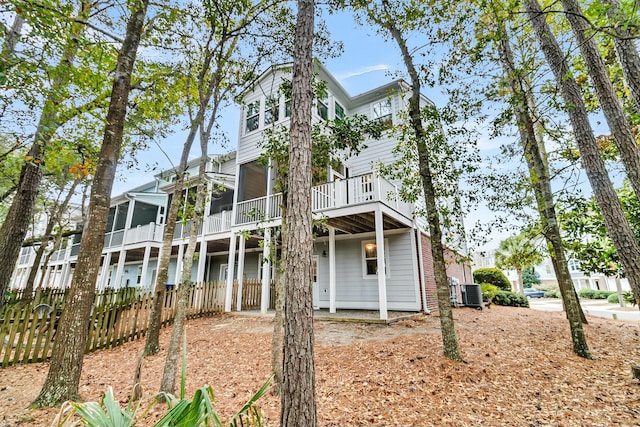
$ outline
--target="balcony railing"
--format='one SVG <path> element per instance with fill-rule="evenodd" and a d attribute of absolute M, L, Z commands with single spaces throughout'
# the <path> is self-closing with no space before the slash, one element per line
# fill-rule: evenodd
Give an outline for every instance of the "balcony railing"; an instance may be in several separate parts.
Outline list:
<path fill-rule="evenodd" d="M 205 219 L 205 233 L 207 234 L 220 233 L 218 232 L 228 231 L 231 227 L 231 218 L 232 216 L 231 211 L 224 211 L 219 213 L 210 215 Z"/>
<path fill-rule="evenodd" d="M 138 243 L 147 242 L 162 242 L 164 227 L 165 226 L 153 223 L 142 225 L 125 230 L 119 230 L 104 234 L 104 247 L 106 248 Z"/>
<path fill-rule="evenodd" d="M 164 229 L 163 225 L 156 224 L 152 222 L 152 223 L 137 226 L 137 227 L 128 229 L 125 238 L 125 244 L 130 244 L 150 241 L 153 242 L 162 242 Z"/>
<path fill-rule="evenodd" d="M 395 209 L 410 218 L 412 214 L 413 205 L 402 201 L 397 186 L 383 178 L 371 173 L 350 178 L 322 184 L 313 187 L 311 191 L 312 212 L 317 212 L 371 202 L 382 202 Z M 280 218 L 282 214 L 282 193 L 266 196 L 237 203 L 235 224 L 240 225 Z"/>

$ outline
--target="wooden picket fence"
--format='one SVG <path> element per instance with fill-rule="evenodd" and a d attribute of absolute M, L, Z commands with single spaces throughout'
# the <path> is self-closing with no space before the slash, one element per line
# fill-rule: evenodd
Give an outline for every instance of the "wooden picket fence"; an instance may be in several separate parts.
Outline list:
<path fill-rule="evenodd" d="M 65 291 L 57 290 L 50 290 L 41 294 L 39 299 L 28 304 L 14 303 L 6 305 L 0 313 L 0 365 L 4 367 L 15 364 L 40 362 L 48 359 L 51 355 L 58 323 L 64 307 Z M 86 346 L 86 352 L 113 347 L 143 337 L 147 330 L 154 293 L 133 288 L 112 290 L 96 294 L 89 324 L 89 334 Z M 226 286 L 224 282 L 197 283 L 190 288 L 187 312 L 187 318 L 193 318 L 223 313 Z M 261 285 L 259 280 L 245 279 L 243 283 L 243 310 L 260 309 Z M 177 306 L 177 290 L 171 287 L 164 292 L 164 303 L 161 318 L 163 328 L 173 322 Z M 238 287 L 236 282 L 233 289 L 233 308 L 234 310 Z M 273 283 L 271 292 L 273 301 Z"/>

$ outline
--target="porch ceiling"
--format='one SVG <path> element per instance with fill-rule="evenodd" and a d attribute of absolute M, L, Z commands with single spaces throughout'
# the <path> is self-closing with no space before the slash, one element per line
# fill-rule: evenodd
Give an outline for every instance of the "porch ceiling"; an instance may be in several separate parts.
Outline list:
<path fill-rule="evenodd" d="M 364 212 L 355 214 L 342 216 L 338 217 L 328 218 L 327 224 L 337 229 L 351 234 L 355 234 L 375 231 L 375 212 Z M 396 218 L 383 214 L 383 227 L 385 230 L 405 228 L 408 227 Z"/>

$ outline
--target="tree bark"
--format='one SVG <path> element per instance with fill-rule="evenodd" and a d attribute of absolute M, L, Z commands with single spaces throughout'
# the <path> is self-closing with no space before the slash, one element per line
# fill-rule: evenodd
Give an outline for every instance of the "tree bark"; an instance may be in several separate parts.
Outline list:
<path fill-rule="evenodd" d="M 425 140 L 426 136 L 423 126 L 420 102 L 421 82 L 405 40 L 395 23 L 390 20 L 384 21 L 379 17 L 372 17 L 380 25 L 388 30 L 398 45 L 411 80 L 411 96 L 409 102 L 409 119 L 415 135 L 415 144 L 417 149 L 419 161 L 419 172 L 421 177 L 431 241 L 431 250 L 433 261 L 444 353 L 447 358 L 456 361 L 462 361 L 452 313 L 449 286 L 446 270 L 445 250 L 442 240 L 442 231 L 429 156 L 429 150 Z M 388 3 L 383 0 L 383 6 L 388 7 Z"/>
<path fill-rule="evenodd" d="M 281 396 L 283 380 L 283 360 L 282 335 L 284 319 L 284 290 L 286 273 L 284 261 L 286 258 L 286 221 L 283 221 L 281 227 L 281 238 L 282 242 L 280 260 L 277 267 L 279 272 L 274 288 L 275 292 L 274 323 L 271 346 L 271 363 L 273 374 L 273 394 Z M 283 217 L 286 217 L 286 206 L 283 206 Z"/>
<path fill-rule="evenodd" d="M 36 198 L 42 177 L 42 165 L 45 148 L 53 136 L 58 126 L 57 119 L 58 108 L 63 98 L 63 89 L 68 83 L 70 73 L 64 71 L 73 66 L 76 52 L 78 48 L 78 41 L 86 27 L 82 22 L 88 19 L 93 3 L 85 0 L 81 2 L 76 22 L 72 27 L 64 50 L 64 54 L 57 65 L 58 72 L 54 78 L 43 108 L 35 133 L 33 143 L 26 157 L 28 159 L 23 166 L 13 200 L 0 229 L 0 282 L 0 296 L 4 295 L 9 283 L 18 258 L 21 246 L 27 233 L 29 224 L 32 218 Z M 0 298 L 0 308 L 4 303 L 4 298 Z"/>
<path fill-rule="evenodd" d="M 311 206 L 311 117 L 313 66 L 312 47 L 314 35 L 314 20 L 315 6 L 313 0 L 298 0 L 298 7 L 295 37 L 292 84 L 292 112 L 290 127 L 288 185 L 286 221 L 287 225 L 286 242 L 287 247 L 285 289 L 285 307 L 283 357 L 283 384 L 281 396 L 281 410 L 280 425 L 285 426 L 301 426 L 316 427 L 317 421 L 315 390 L 315 375 L 311 268 L 312 264 L 313 238 Z"/>
<path fill-rule="evenodd" d="M 109 109 L 107 114 L 104 135 L 91 192 L 88 222 L 82 236 L 76 269 L 63 312 L 61 317 L 47 377 L 39 395 L 34 402 L 33 406 L 50 406 L 57 405 L 67 400 L 76 400 L 80 397 L 78 390 L 88 332 L 87 326 L 94 297 L 104 239 L 104 232 L 110 204 L 110 197 L 121 147 L 129 94 L 131 85 L 131 77 L 142 32 L 149 0 L 141 0 L 127 23 L 126 34 L 117 59 Z"/>
<path fill-rule="evenodd" d="M 536 196 L 537 206 L 544 235 L 548 243 L 571 331 L 574 354 L 591 360 L 591 356 L 582 325 L 584 315 L 576 297 L 560 235 L 560 230 L 557 219 L 546 154 L 543 150 L 543 139 L 536 138 L 535 123 L 532 107 L 534 103 L 516 68 L 507 32 L 503 22 L 498 22 L 500 32 L 499 51 L 501 61 L 505 74 L 509 80 L 510 84 L 520 137 L 528 167 L 531 182 Z M 521 270 L 518 279 L 523 287 Z"/>
<path fill-rule="evenodd" d="M 613 23 L 616 35 L 613 39 L 615 51 L 622 69 L 625 81 L 630 90 L 636 114 L 640 114 L 640 58 L 634 38 L 630 31 L 623 27 L 627 19 L 621 9 L 619 0 L 604 0 L 604 3 L 609 6 L 607 13 L 608 16 Z"/>
<path fill-rule="evenodd" d="M 193 284 L 191 280 L 194 256 L 197 243 L 198 232 L 202 221 L 205 207 L 208 186 L 206 182 L 206 171 L 208 158 L 207 151 L 207 144 L 209 139 L 211 127 L 215 120 L 215 115 L 213 115 L 205 131 L 203 122 L 199 127 L 201 129 L 200 138 L 201 153 L 198 177 L 198 185 L 193 217 L 191 219 L 191 226 L 189 239 L 182 263 L 183 268 L 178 293 L 178 307 L 175 317 L 166 358 L 160 391 L 173 394 L 175 389 L 175 381 L 181 338 L 184 332 L 184 325 L 187 313 L 187 302 L 189 291 Z"/>
<path fill-rule="evenodd" d="M 594 38 L 588 32 L 591 28 L 577 0 L 561 0 L 568 20 L 576 37 L 584 61 L 601 107 L 614 139 L 627 175 L 637 197 L 640 197 L 640 150 L 631 131 L 631 127 L 625 115 L 621 102 L 609 77 L 606 67 Z"/>
<path fill-rule="evenodd" d="M 578 85 L 572 77 L 564 55 L 545 20 L 545 16 L 536 0 L 525 0 L 526 12 L 548 63 L 555 76 L 556 82 L 567 106 L 567 111 L 572 125 L 573 131 L 582 159 L 582 163 L 605 221 L 609 235 L 620 258 L 634 294 L 636 300 L 640 300 L 640 247 L 625 216 L 616 193 L 610 180 L 603 160 L 600 155 L 594 135 L 589 123 L 587 112 Z"/>

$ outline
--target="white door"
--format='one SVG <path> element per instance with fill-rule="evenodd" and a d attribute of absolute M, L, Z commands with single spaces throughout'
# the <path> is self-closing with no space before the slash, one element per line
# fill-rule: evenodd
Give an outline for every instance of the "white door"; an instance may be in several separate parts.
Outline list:
<path fill-rule="evenodd" d="M 221 264 L 220 268 L 219 279 L 221 281 L 226 282 L 228 273 L 228 264 Z"/>

